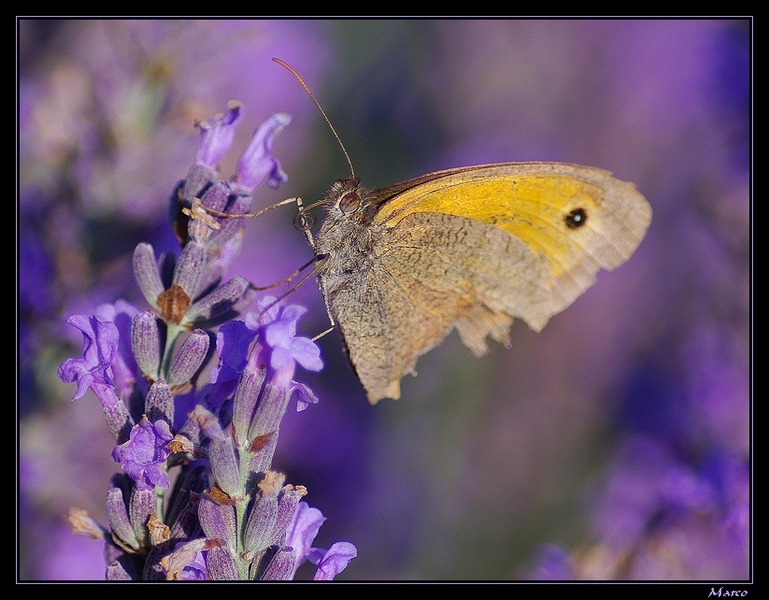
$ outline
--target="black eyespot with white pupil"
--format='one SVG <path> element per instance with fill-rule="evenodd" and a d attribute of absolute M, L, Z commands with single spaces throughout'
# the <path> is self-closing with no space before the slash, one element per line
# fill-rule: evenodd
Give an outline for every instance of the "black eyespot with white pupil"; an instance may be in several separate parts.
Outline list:
<path fill-rule="evenodd" d="M 339 209 L 344 213 L 350 213 L 355 211 L 359 208 L 361 200 L 359 194 L 353 191 L 352 192 L 348 192 L 343 195 L 339 202 Z"/>
<path fill-rule="evenodd" d="M 587 212 L 582 208 L 577 208 L 570 211 L 565 217 L 565 223 L 568 229 L 578 229 L 582 227 L 586 224 L 587 218 Z"/>

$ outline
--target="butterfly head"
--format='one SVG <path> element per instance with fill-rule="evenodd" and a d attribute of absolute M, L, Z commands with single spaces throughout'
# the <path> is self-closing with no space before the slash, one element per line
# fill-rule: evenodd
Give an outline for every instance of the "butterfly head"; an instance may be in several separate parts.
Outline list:
<path fill-rule="evenodd" d="M 362 209 L 365 192 L 361 187 L 359 178 L 347 178 L 335 181 L 321 200 L 300 209 L 294 219 L 294 226 L 301 230 L 308 231 L 313 228 L 317 220 L 310 211 L 320 205 L 326 209 L 328 217 L 332 219 L 346 219 L 352 217 Z"/>
<path fill-rule="evenodd" d="M 339 212 L 341 216 L 349 216 L 357 212 L 361 208 L 362 200 L 362 192 L 359 179 L 355 178 L 348 178 L 339 180 L 333 184 L 326 197 L 328 212 Z"/>

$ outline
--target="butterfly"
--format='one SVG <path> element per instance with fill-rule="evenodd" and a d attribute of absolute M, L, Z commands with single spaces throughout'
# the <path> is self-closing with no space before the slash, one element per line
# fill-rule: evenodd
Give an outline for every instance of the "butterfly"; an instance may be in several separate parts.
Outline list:
<path fill-rule="evenodd" d="M 377 190 L 367 191 L 354 176 L 334 183 L 319 203 L 327 213 L 317 234 L 307 236 L 316 257 L 316 274 L 329 316 L 340 332 L 351 363 L 372 404 L 385 397 L 399 399 L 401 377 L 413 372 L 418 357 L 441 343 L 453 329 L 476 356 L 486 354 L 488 336 L 507 345 L 512 322 L 519 318 L 537 332 L 595 283 L 597 271 L 616 269 L 634 253 L 649 227 L 653 210 L 633 184 L 616 179 L 606 170 L 563 163 L 535 162 L 494 164 L 446 169 Z"/>

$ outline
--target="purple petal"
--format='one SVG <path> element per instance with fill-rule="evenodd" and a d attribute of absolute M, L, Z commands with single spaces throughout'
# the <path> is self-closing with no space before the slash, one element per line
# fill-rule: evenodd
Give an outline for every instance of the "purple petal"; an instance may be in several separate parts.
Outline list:
<path fill-rule="evenodd" d="M 300 412 L 306 409 L 310 404 L 317 404 L 319 400 L 312 390 L 305 384 L 293 381 L 290 388 L 291 397 L 296 400 L 297 406 L 296 411 Z"/>
<path fill-rule="evenodd" d="M 318 568 L 313 578 L 315 580 L 332 580 L 348 566 L 351 560 L 357 556 L 357 550 L 355 546 L 348 542 L 335 542 L 323 556 L 318 563 Z"/>
<path fill-rule="evenodd" d="M 286 126 L 291 122 L 291 116 L 285 113 L 276 113 L 269 118 L 257 129 L 251 142 L 240 158 L 237 166 L 236 175 L 238 183 L 246 189 L 256 189 L 267 177 L 269 187 L 277 187 L 288 180 L 288 176 L 282 169 L 279 161 L 271 155 L 275 136 Z"/>
<path fill-rule="evenodd" d="M 300 317 L 307 312 L 307 308 L 299 305 L 294 304 L 292 305 L 285 306 L 281 312 L 281 320 L 291 321 L 294 325 L 294 327 Z"/>
<path fill-rule="evenodd" d="M 282 302 L 276 302 L 277 298 L 269 295 L 261 297 L 257 300 L 257 312 L 246 315 L 246 322 L 249 327 L 255 330 L 266 324 L 269 324 L 278 318 L 282 307 Z"/>
<path fill-rule="evenodd" d="M 172 438 L 168 423 L 162 420 L 152 423 L 145 417 L 132 428 L 129 441 L 116 447 L 113 451 L 113 459 L 120 463 L 125 473 L 136 482 L 137 488 L 144 489 L 156 486 L 167 488 L 169 484 L 165 471 L 165 462 L 169 454 L 166 445 Z"/>
<path fill-rule="evenodd" d="M 196 581 L 205 581 L 208 577 L 208 573 L 206 561 L 203 552 L 197 552 L 192 560 L 182 569 L 181 579 L 185 581 L 193 580 Z"/>
<path fill-rule="evenodd" d="M 293 522 L 287 527 L 286 541 L 286 545 L 292 547 L 296 553 L 297 559 L 295 569 L 307 559 L 312 543 L 316 536 L 321 526 L 326 519 L 319 509 L 311 507 L 305 502 L 300 502 L 297 507 Z"/>
<path fill-rule="evenodd" d="M 270 366 L 276 371 L 278 371 L 291 368 L 291 374 L 293 377 L 293 368 L 294 362 L 293 357 L 290 351 L 284 347 L 278 346 L 273 349 L 270 356 Z"/>
<path fill-rule="evenodd" d="M 270 319 L 264 328 L 264 341 L 272 350 L 270 363 L 272 368 L 276 370 L 286 368 L 290 361 L 295 361 L 308 370 L 318 371 L 322 369 L 322 362 L 320 358 L 320 350 L 310 338 L 296 336 L 297 321 L 308 309 L 298 305 L 290 305 L 285 307 L 277 305 L 278 309 L 276 313 L 272 309 L 263 315 Z M 260 303 L 260 307 L 270 304 Z"/>
<path fill-rule="evenodd" d="M 296 329 L 295 322 L 288 321 L 281 318 L 281 319 L 274 321 L 265 327 L 264 332 L 264 340 L 269 347 L 273 348 L 288 348 Z"/>
<path fill-rule="evenodd" d="M 160 561 L 160 565 L 167 574 L 166 578 L 170 580 L 206 580 L 208 577 L 208 570 L 204 555 L 206 540 L 201 538 L 190 541 L 175 544 L 174 550 Z"/>
<path fill-rule="evenodd" d="M 294 360 L 300 364 L 304 368 L 311 371 L 320 371 L 323 367 L 323 363 L 320 357 L 320 349 L 311 339 L 304 337 L 296 337 L 291 340 L 290 349 L 291 354 Z"/>
<path fill-rule="evenodd" d="M 230 148 L 234 140 L 235 128 L 242 117 L 242 105 L 235 101 L 230 101 L 226 111 L 207 121 L 200 121 L 197 125 L 200 131 L 196 161 L 214 168 Z"/>
<path fill-rule="evenodd" d="M 89 388 L 96 384 L 103 384 L 112 385 L 111 363 L 118 349 L 119 337 L 118 330 L 114 323 L 101 321 L 94 317 L 89 317 L 85 315 L 74 315 L 66 321 L 82 332 L 83 338 L 83 359 L 68 359 L 59 366 L 58 373 L 60 379 L 66 383 L 77 381 L 78 387 L 76 392 L 72 399 L 77 399 L 83 396 Z"/>
<path fill-rule="evenodd" d="M 209 378 L 212 383 L 222 383 L 238 378 L 245 367 L 247 359 L 249 347 L 257 333 L 251 329 L 242 321 L 231 321 L 222 325 L 217 333 L 216 340 L 216 349 L 219 360 L 219 364 L 211 369 Z"/>
<path fill-rule="evenodd" d="M 119 298 L 113 303 L 106 303 L 98 306 L 94 312 L 94 316 L 101 321 L 111 321 L 118 329 L 118 345 L 117 352 L 111 361 L 112 377 L 113 382 L 119 393 L 128 394 L 132 391 L 137 379 L 141 377 L 132 349 L 131 338 L 132 321 L 140 311 L 139 307 Z"/>

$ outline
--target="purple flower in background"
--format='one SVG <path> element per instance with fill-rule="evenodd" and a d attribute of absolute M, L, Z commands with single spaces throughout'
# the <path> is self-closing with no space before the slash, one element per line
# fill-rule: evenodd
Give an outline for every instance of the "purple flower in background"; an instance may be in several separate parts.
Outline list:
<path fill-rule="evenodd" d="M 129 441 L 114 448 L 113 459 L 121 465 L 125 473 L 135 481 L 138 488 L 150 489 L 156 486 L 168 489 L 169 485 L 166 473 L 166 460 L 169 454 L 168 444 L 172 438 L 168 423 L 162 420 L 152 423 L 144 416 L 141 421 L 132 428 Z"/>
<path fill-rule="evenodd" d="M 635 440 L 630 440 L 618 455 L 606 477 L 605 484 L 599 496 L 593 502 L 593 528 L 600 539 L 613 546 L 626 548 L 641 536 L 651 520 L 660 518 L 665 512 L 694 511 L 708 510 L 714 503 L 713 490 L 690 468 L 672 456 L 666 448 L 647 439 L 640 438 Z"/>
<path fill-rule="evenodd" d="M 556 545 L 551 544 L 540 548 L 533 562 L 533 565 L 526 570 L 524 574 L 526 579 L 537 580 L 547 580 L 554 581 L 579 579 L 573 568 L 572 558 L 566 550 Z"/>
<path fill-rule="evenodd" d="M 597 542 L 569 553 L 566 549 L 551 545 L 541 550 L 535 562 L 522 573 L 527 579 L 639 579 L 643 580 L 736 579 L 747 579 L 748 538 L 747 534 L 748 480 L 746 465 L 739 459 L 723 456 L 708 462 L 700 469 L 694 469 L 673 455 L 668 448 L 651 439 L 639 437 L 627 441 L 597 487 L 590 503 L 592 538 Z"/>

